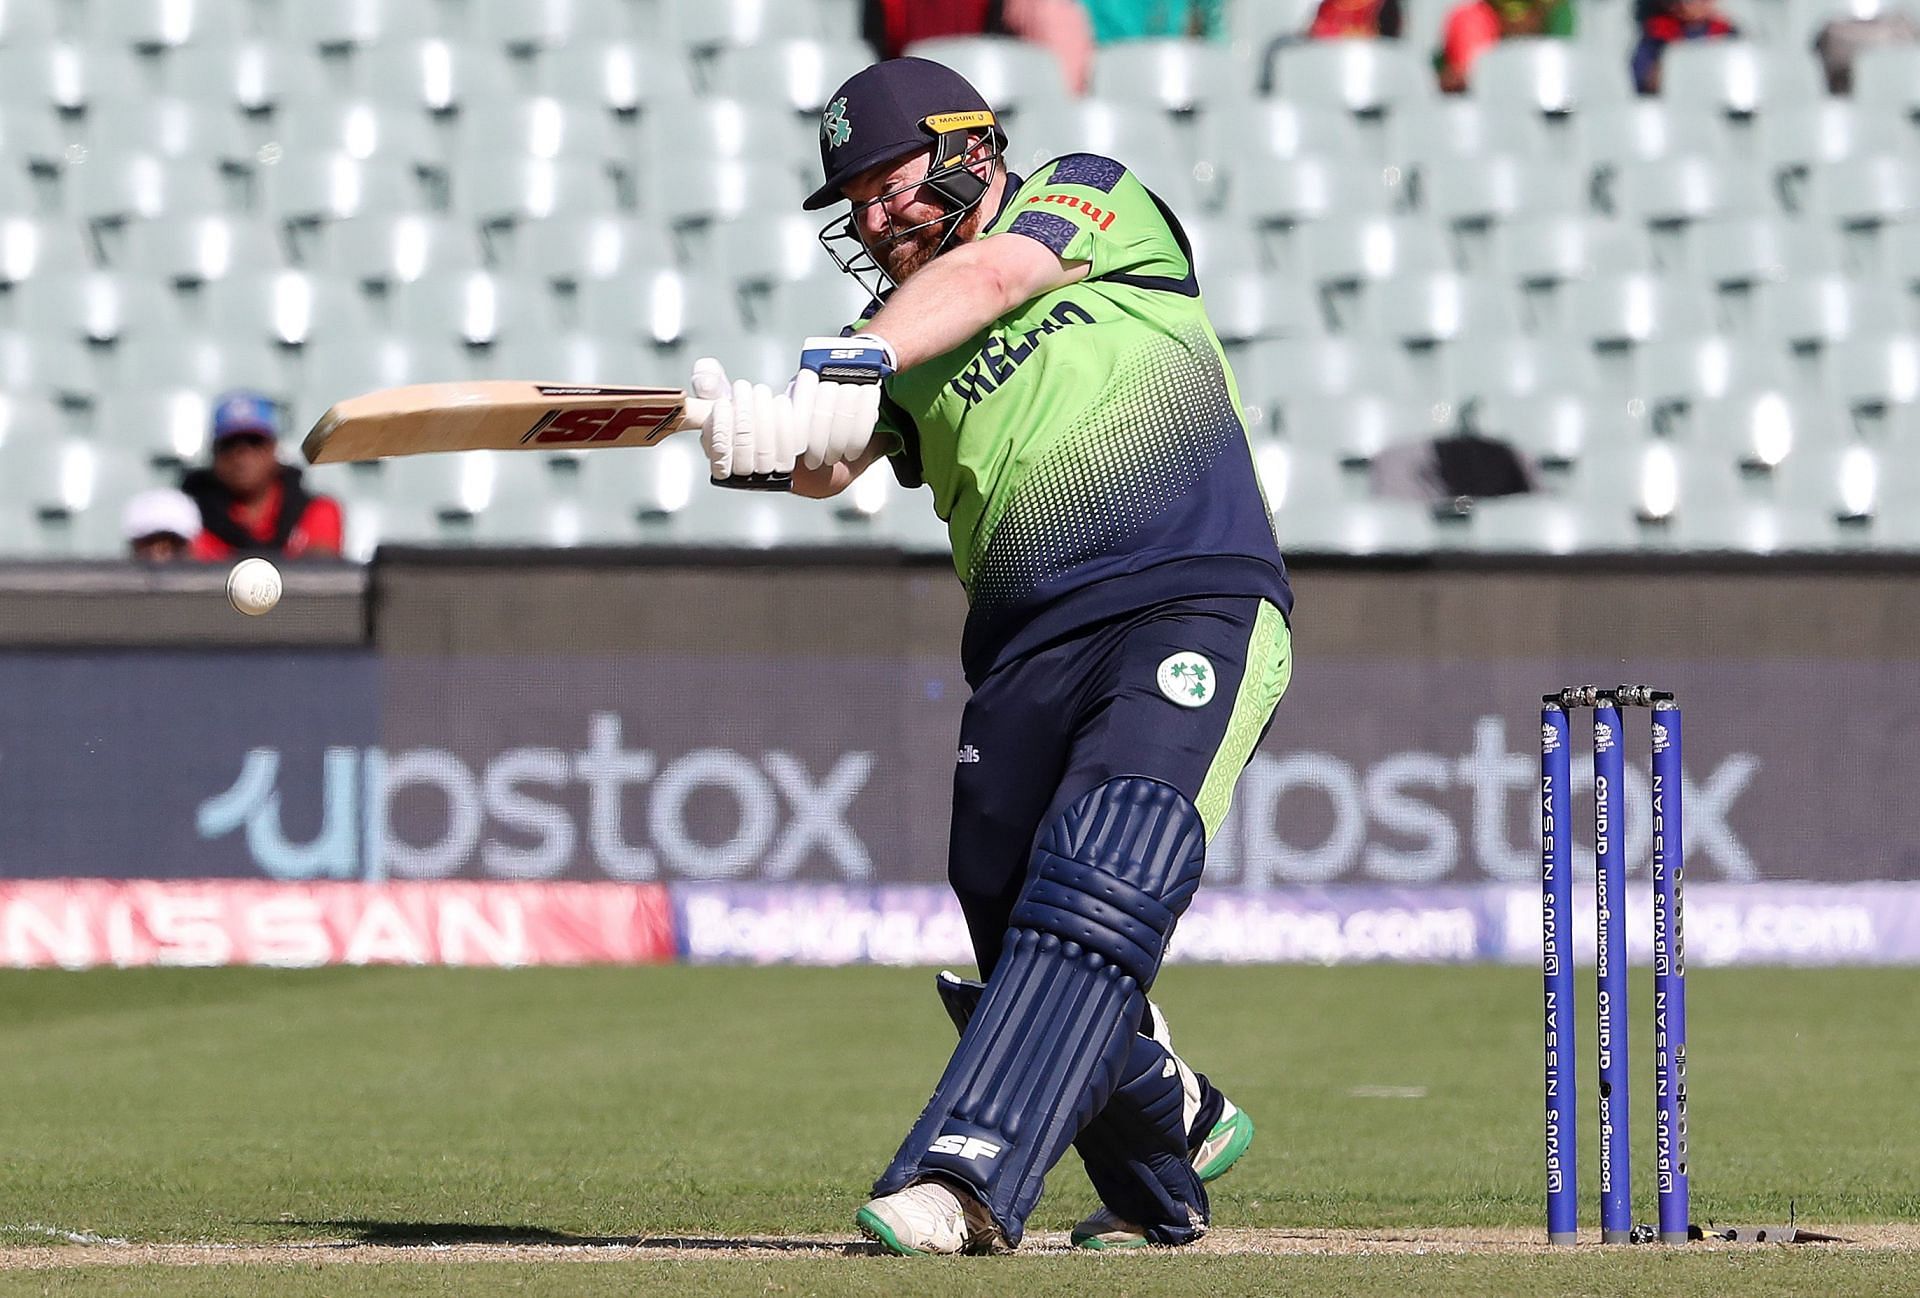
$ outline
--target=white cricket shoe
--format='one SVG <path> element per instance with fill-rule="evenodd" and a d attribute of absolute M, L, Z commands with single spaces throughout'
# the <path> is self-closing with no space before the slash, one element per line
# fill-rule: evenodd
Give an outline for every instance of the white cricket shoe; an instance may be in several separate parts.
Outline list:
<path fill-rule="evenodd" d="M 1208 1135 L 1193 1152 L 1190 1160 L 1201 1182 L 1210 1182 L 1225 1174 L 1247 1150 L 1253 1139 L 1254 1130 L 1251 1118 L 1229 1101 L 1225 1101 L 1222 1115 Z M 1073 1246 L 1097 1250 L 1145 1247 L 1149 1242 L 1141 1225 L 1126 1220 L 1102 1206 L 1074 1227 L 1070 1237 Z"/>
<path fill-rule="evenodd" d="M 998 1247 L 1000 1233 L 983 1204 L 935 1179 L 919 1181 L 900 1191 L 871 1200 L 855 1214 L 855 1223 L 861 1232 L 896 1254 L 912 1256 L 991 1252 Z"/>

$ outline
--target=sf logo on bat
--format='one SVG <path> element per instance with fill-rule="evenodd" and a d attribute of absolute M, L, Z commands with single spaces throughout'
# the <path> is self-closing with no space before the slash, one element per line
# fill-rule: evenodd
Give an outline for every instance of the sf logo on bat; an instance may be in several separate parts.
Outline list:
<path fill-rule="evenodd" d="M 600 396 L 623 401 L 618 405 L 584 405 L 546 411 L 520 438 L 522 444 L 577 446 L 626 440 L 636 431 L 641 432 L 638 445 L 649 445 L 675 427 L 684 404 L 680 393 L 588 388 L 541 388 L 544 396 Z"/>

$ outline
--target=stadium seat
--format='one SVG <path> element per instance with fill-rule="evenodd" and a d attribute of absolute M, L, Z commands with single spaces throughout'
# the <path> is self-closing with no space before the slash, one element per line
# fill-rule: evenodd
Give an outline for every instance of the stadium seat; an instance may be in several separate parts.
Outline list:
<path fill-rule="evenodd" d="M 1514 295 L 1506 286 L 1448 271 L 1435 274 L 1399 276 L 1369 285 L 1362 297 L 1363 307 L 1356 332 L 1415 348 L 1425 348 L 1458 340 L 1520 332 L 1522 324 Z"/>
<path fill-rule="evenodd" d="M 1567 554 L 1634 550 L 1639 542 L 1638 531 L 1626 510 L 1598 509 L 1554 494 L 1530 494 L 1476 499 L 1466 521 L 1465 544 L 1480 552 L 1508 554 Z"/>
<path fill-rule="evenodd" d="M 165 93 L 192 101 L 236 107 L 247 113 L 266 112 L 285 102 L 312 104 L 324 102 L 335 90 L 321 61 L 310 52 L 269 41 L 251 41 L 232 44 L 192 45 L 169 54 L 161 70 Z"/>
<path fill-rule="evenodd" d="M 1874 154 L 1896 154 L 1913 148 L 1917 140 L 1912 127 L 1884 108 L 1834 97 L 1801 105 L 1791 113 L 1769 114 L 1760 118 L 1756 130 L 1759 158 L 1777 171 L 1803 172 L 1814 165 Z"/>
<path fill-rule="evenodd" d="M 1202 109 L 1230 112 L 1241 102 L 1251 99 L 1254 76 L 1251 66 L 1228 47 L 1203 40 L 1172 38 L 1126 41 L 1108 45 L 1096 51 L 1092 72 L 1090 92 L 1104 100 L 1144 102 L 1170 113 L 1187 113 Z"/>
<path fill-rule="evenodd" d="M 81 227 L 69 221 L 56 218 L 43 220 L 28 216 L 0 215 L 0 285 L 12 287 L 44 275 L 67 275 L 91 270 L 94 265 L 92 244 Z"/>
<path fill-rule="evenodd" d="M 1203 217 L 1181 221 L 1192 247 L 1194 266 L 1204 292 L 1221 277 L 1262 272 L 1268 268 L 1260 242 L 1255 232 L 1242 222 L 1232 218 L 1217 219 Z M 807 240 L 812 241 L 813 232 L 810 227 L 806 232 Z M 795 243 L 795 251 L 800 252 L 800 245 Z"/>
<path fill-rule="evenodd" d="M 305 346 L 320 338 L 357 337 L 372 332 L 373 322 L 363 299 L 350 286 L 331 276 L 317 275 L 298 270 L 282 270 L 273 273 L 237 273 L 210 284 L 202 292 L 205 319 L 221 338 L 264 341 L 279 346 Z"/>
<path fill-rule="evenodd" d="M 1920 212 L 1920 165 L 1907 156 L 1875 155 L 1848 159 L 1814 166 L 1809 171 L 1806 191 L 1808 212 L 1834 221 L 1846 228 L 1865 228 L 1914 219 Z"/>
<path fill-rule="evenodd" d="M 1624 402 L 1575 392 L 1539 391 L 1527 394 L 1490 393 L 1469 405 L 1465 420 L 1473 432 L 1509 442 L 1547 469 L 1577 464 L 1591 454 L 1603 459 L 1643 440 L 1648 433 L 1645 417 L 1629 411 Z"/>
<path fill-rule="evenodd" d="M 429 119 L 411 107 L 330 96 L 323 100 L 296 100 L 274 115 L 263 136 L 263 148 L 274 160 L 273 165 L 316 157 L 344 156 L 359 161 L 377 159 L 423 165 L 436 162 L 444 153 L 444 143 Z"/>
<path fill-rule="evenodd" d="M 41 335 L 97 343 L 112 343 L 131 333 L 170 333 L 178 326 L 179 314 L 172 296 L 160 281 L 102 271 L 90 271 L 71 275 L 42 275 L 27 281 L 12 291 L 18 299 L 14 317 L 20 325 Z"/>
<path fill-rule="evenodd" d="M 180 287 L 201 284 L 239 274 L 276 269 L 290 260 L 280 226 L 263 218 L 223 213 L 177 215 L 130 223 L 113 246 L 109 261 L 116 270 L 155 277 Z"/>
<path fill-rule="evenodd" d="M 387 159 L 361 161 L 345 154 L 289 158 L 259 171 L 261 209 L 291 223 L 308 224 L 368 215 L 409 211 L 420 207 L 425 189 L 414 165 Z"/>
<path fill-rule="evenodd" d="M 1272 62 L 1273 93 L 1288 100 L 1307 105 L 1341 108 L 1356 115 L 1369 116 L 1383 113 L 1405 98 L 1424 97 L 1432 76 L 1415 55 L 1401 50 L 1396 42 L 1340 40 L 1302 43 L 1283 47 Z"/>
<path fill-rule="evenodd" d="M 1830 349 L 1826 361 L 1826 375 L 1834 393 L 1844 400 L 1856 414 L 1882 414 L 1891 405 L 1909 405 L 1920 400 L 1920 334 L 1909 333 L 1875 337 L 1852 337 Z"/>
<path fill-rule="evenodd" d="M 1561 327 L 1568 336 L 1585 338 L 1602 347 L 1644 343 L 1652 339 L 1712 333 L 1719 324 L 1710 291 L 1698 284 L 1645 274 L 1604 277 L 1570 283 L 1563 289 Z"/>
<path fill-rule="evenodd" d="M 1294 498 L 1275 508 L 1275 525 L 1283 551 L 1294 553 L 1359 555 L 1425 553 L 1437 547 L 1436 521 L 1430 507 L 1416 502 L 1388 500 L 1331 501 L 1323 497 L 1303 496 Z"/>
<path fill-rule="evenodd" d="M 796 168 L 735 159 L 709 160 L 684 156 L 648 174 L 642 207 L 651 216 L 678 225 L 693 225 L 734 220 L 748 213 L 797 211 L 807 191 Z"/>
<path fill-rule="evenodd" d="M 50 337 L 15 328 L 0 330 L 0 394 L 52 398 L 80 406 L 93 400 L 100 383 L 100 350 L 76 339 Z M 115 350 L 123 352 L 139 341 L 138 336 Z"/>
<path fill-rule="evenodd" d="M 48 45 L 22 45 L 0 48 L 0 106 L 14 106 L 74 114 L 104 102 L 144 99 L 156 91 L 156 79 L 128 50 L 59 43 Z"/>
<path fill-rule="evenodd" d="M 534 66 L 534 91 L 569 103 L 596 104 L 615 113 L 630 114 L 648 109 L 657 104 L 685 101 L 697 97 L 690 73 L 683 60 L 658 57 L 654 51 L 627 42 L 553 49 L 541 55 Z"/>
<path fill-rule="evenodd" d="M 1008 37 L 965 37 L 920 41 L 905 51 L 910 56 L 928 59 L 960 72 L 997 111 L 1018 116 L 1024 125 L 1034 106 L 1053 106 L 1066 102 L 1070 96 L 1058 60 L 1040 46 Z M 703 0 L 679 0 L 683 3 L 700 4 Z"/>
<path fill-rule="evenodd" d="M 811 5 L 784 0 L 663 0 L 664 34 L 696 54 L 709 54 L 724 48 L 750 47 L 785 38 L 811 38 L 820 35 Z"/>
<path fill-rule="evenodd" d="M 430 276 L 395 286 L 391 297 L 392 324 L 409 336 L 429 340 L 445 338 L 470 346 L 489 346 L 506 336 L 552 334 L 557 324 L 544 284 L 537 281 L 517 281 L 482 270 Z"/>
<path fill-rule="evenodd" d="M 17 169 L 23 160 L 31 170 L 46 173 L 57 172 L 67 162 L 68 146 L 72 130 L 38 105 L 21 106 L 16 105 L 0 109 L 0 155 L 10 168 Z"/>
<path fill-rule="evenodd" d="M 1657 99 L 1645 98 L 1626 102 L 1600 104 L 1578 114 L 1574 122 L 1575 136 L 1581 153 L 1593 164 L 1604 166 L 1685 156 L 1726 157 L 1731 148 L 1724 121 L 1716 115 L 1676 107 Z"/>
<path fill-rule="evenodd" d="M 1325 332 L 1317 297 L 1290 275 L 1248 273 L 1218 276 L 1205 298 L 1208 316 L 1218 336 L 1227 343 L 1244 343 L 1268 338 L 1305 336 Z"/>
<path fill-rule="evenodd" d="M 151 463 L 179 465 L 201 462 L 206 458 L 211 419 L 212 396 L 207 392 L 179 386 L 117 388 L 103 393 L 93 412 L 92 427 L 95 439 L 143 457 Z"/>
<path fill-rule="evenodd" d="M 1496 397 L 1593 392 L 1600 386 L 1598 369 L 1589 348 L 1574 340 L 1510 334 L 1469 337 L 1441 352 L 1441 373 L 1429 393 L 1458 405 Z"/>
<path fill-rule="evenodd" d="M 730 377 L 782 386 L 797 367 L 797 339 L 805 337 L 805 333 L 783 336 L 766 330 L 752 331 L 737 327 L 732 329 L 717 329 L 703 339 L 700 353 L 719 359 Z"/>
<path fill-rule="evenodd" d="M 1454 257 L 1443 232 L 1432 222 L 1409 216 L 1367 216 L 1349 220 L 1318 220 L 1301 228 L 1295 235 L 1296 263 L 1299 273 L 1322 285 L 1342 287 L 1393 278 L 1444 273 L 1455 269 Z"/>
<path fill-rule="evenodd" d="M 1687 232 L 1687 272 L 1723 289 L 1783 281 L 1799 277 L 1839 273 L 1844 266 L 1840 240 L 1832 230 L 1775 217 L 1733 217 L 1703 220 L 1692 225 Z"/>
<path fill-rule="evenodd" d="M 653 382 L 681 383 L 685 376 L 660 374 L 650 347 L 645 348 L 631 340 L 601 333 L 559 332 L 541 334 L 517 333 L 503 340 L 487 360 L 484 371 L 488 377 L 528 379 L 573 384 L 633 385 Z"/>
<path fill-rule="evenodd" d="M 1270 340 L 1252 347 L 1250 370 L 1259 374 L 1259 385 L 1243 384 L 1243 395 L 1264 404 L 1310 395 L 1332 396 L 1362 393 L 1392 396 L 1408 394 L 1409 382 L 1405 358 L 1393 350 L 1376 344 L 1342 337 L 1302 337 Z"/>
<path fill-rule="evenodd" d="M 814 115 L 823 111 L 833 91 L 872 60 L 864 46 L 835 44 L 812 40 L 788 40 L 761 45 L 721 50 L 713 59 L 705 78 L 706 93 L 750 104 L 774 105 L 794 112 Z"/>
<path fill-rule="evenodd" d="M 566 104 L 554 98 L 538 97 L 511 101 L 474 103 L 462 112 L 458 130 L 459 161 L 463 167 L 484 166 L 489 158 L 527 157 L 604 163 L 624 158 L 624 142 L 617 139 L 610 119 L 603 113 L 586 106 Z"/>
<path fill-rule="evenodd" d="M 1892 282 L 1905 286 L 1909 291 L 1920 292 L 1920 223 L 1906 223 L 1885 228 L 1881 233 L 1884 270 Z"/>
<path fill-rule="evenodd" d="M 1920 116 L 1920 48 L 1912 46 L 1889 45 L 1862 50 L 1855 61 L 1853 77 L 1853 98 L 1861 107 L 1873 106 L 1911 117 Z"/>
<path fill-rule="evenodd" d="M 41 0 L 5 0 L 0 5 L 0 48 L 43 45 L 54 40 L 60 32 L 60 8 Z"/>
<path fill-rule="evenodd" d="M 1043 121 L 1023 121 L 1008 145 L 1009 166 L 1018 173 L 1030 174 L 1045 162 L 1068 153 L 1083 152 L 1112 157 L 1126 164 L 1148 187 L 1161 195 L 1177 212 L 1191 210 L 1194 181 L 1192 152 L 1172 122 L 1155 108 L 1134 102 L 1085 99 L 1051 112 Z"/>
<path fill-rule="evenodd" d="M 1792 458 L 1816 449 L 1837 447 L 1846 441 L 1846 430 L 1824 402 L 1797 401 L 1781 391 L 1758 388 L 1733 397 L 1695 403 L 1688 412 L 1684 443 L 1694 453 L 1745 469 L 1770 471 Z"/>
<path fill-rule="evenodd" d="M 1452 166 L 1490 154 L 1500 154 L 1521 157 L 1544 157 L 1558 150 L 1539 116 L 1516 113 L 1506 108 L 1493 108 L 1470 98 L 1449 95 L 1410 113 L 1394 115 L 1387 128 L 1387 156 L 1391 162 L 1414 167 L 1430 162 L 1438 166 Z"/>
<path fill-rule="evenodd" d="M 303 351 L 299 367 L 299 390 L 336 394 L 331 398 L 405 384 L 458 380 L 472 376 L 473 368 L 462 348 L 449 339 L 422 339 L 392 333 L 318 339 Z"/>
<path fill-rule="evenodd" d="M 1651 225 L 1672 227 L 1711 217 L 1765 215 L 1778 210 L 1765 176 L 1752 166 L 1716 157 L 1684 156 L 1620 162 L 1601 189 L 1607 208 L 1618 216 L 1644 221 Z"/>
<path fill-rule="evenodd" d="M 1380 165 L 1316 157 L 1302 157 L 1279 162 L 1239 178 L 1233 193 L 1233 211 L 1260 224 L 1288 226 L 1332 217 L 1342 221 L 1386 215 L 1400 203 L 1401 191 Z"/>
<path fill-rule="evenodd" d="M 1920 328 L 1920 301 L 1899 287 L 1879 281 L 1862 281 L 1834 274 L 1761 284 L 1756 291 L 1755 335 L 1803 348 L 1826 345 L 1849 337 L 1894 334 Z"/>
<path fill-rule="evenodd" d="M 626 36 L 627 7 L 616 0 L 475 0 L 469 10 L 468 35 L 481 43 L 496 45 L 516 55 L 528 55 L 575 45 L 597 46 Z"/>
<path fill-rule="evenodd" d="M 1676 107 L 1716 110 L 1735 117 L 1766 111 L 1796 112 L 1825 96 L 1814 59 L 1797 50 L 1774 50 L 1748 40 L 1675 41 L 1662 55 L 1661 98 Z"/>
<path fill-rule="evenodd" d="M 226 340 L 202 334 L 144 332 L 133 334 L 116 346 L 111 356 L 98 357 L 94 378 L 102 391 L 141 388 L 184 387 L 211 394 L 233 387 L 253 387 L 276 393 L 281 388 L 285 366 L 279 350 L 265 340 Z"/>
<path fill-rule="evenodd" d="M 751 213 L 713 227 L 714 268 L 736 288 L 754 288 L 822 274 L 830 264 L 817 236 L 827 214 Z M 670 245 L 658 244 L 654 249 L 656 257 Z"/>
<path fill-rule="evenodd" d="M 1312 457 L 1329 455 L 1341 462 L 1352 464 L 1367 462 L 1388 445 L 1450 433 L 1454 422 L 1452 406 L 1436 406 L 1416 399 L 1387 397 L 1362 392 L 1342 395 L 1299 395 L 1286 398 L 1280 424 L 1287 445 L 1298 452 L 1295 463 L 1303 463 Z"/>
<path fill-rule="evenodd" d="M 330 52 L 347 51 L 363 52 L 369 48 L 434 36 L 437 25 L 436 7 L 413 0 L 330 0 L 326 3 L 297 3 L 283 7 L 278 33 L 285 42 Z"/>
<path fill-rule="evenodd" d="M 1662 422 L 1699 401 L 1721 399 L 1744 391 L 1775 387 L 1792 376 L 1784 348 L 1757 340 L 1720 334 L 1667 339 L 1658 347 L 1647 349 L 1639 359 L 1636 388 L 1653 416 Z"/>
<path fill-rule="evenodd" d="M 112 154 L 146 154 L 162 158 L 212 161 L 240 170 L 252 164 L 256 147 L 226 106 L 188 102 L 170 97 L 139 101 L 112 101 L 94 106 L 86 113 L 86 147 Z"/>
<path fill-rule="evenodd" d="M 557 286 L 573 286 L 585 281 L 621 278 L 672 263 L 673 243 L 670 231 L 649 221 L 626 216 L 605 214 L 576 216 L 563 215 L 523 223 L 514 232 L 507 264 L 522 276 L 538 279 Z M 721 226 L 722 234 L 735 227 Z"/>
<path fill-rule="evenodd" d="M 1855 528 L 1863 527 L 1883 512 L 1883 503 L 1891 499 L 1881 491 L 1880 456 L 1869 446 L 1856 442 L 1811 445 L 1797 450 L 1772 474 L 1772 498 L 1782 503 Z"/>
<path fill-rule="evenodd" d="M 715 98 L 658 103 L 643 119 L 638 162 L 648 180 L 666 183 L 681 159 L 712 161 L 743 159 L 790 167 L 817 156 L 816 124 L 803 123 L 783 107 L 764 103 L 755 104 L 732 99 Z"/>
<path fill-rule="evenodd" d="M 180 211 L 216 210 L 225 206 L 226 190 L 213 165 L 183 161 L 173 162 L 147 154 L 116 154 L 96 149 L 64 173 L 61 182 L 68 212 L 85 220 L 102 223 L 116 223 L 136 218 L 149 219 Z"/>
<path fill-rule="evenodd" d="M 115 0 L 108 4 L 94 3 L 85 13 L 85 37 L 95 45 L 123 44 L 146 55 L 212 42 L 232 41 L 246 34 L 249 25 L 248 4 L 243 0 L 192 0 L 191 4 L 176 0 Z"/>
<path fill-rule="evenodd" d="M 1200 120 L 1195 169 L 1210 169 L 1214 188 L 1225 187 L 1230 204 L 1236 179 L 1279 160 L 1289 160 L 1303 156 L 1352 157 L 1361 151 L 1360 135 L 1351 116 L 1341 110 L 1277 100 L 1262 100 L 1227 111 L 1204 114 Z"/>
<path fill-rule="evenodd" d="M 321 231 L 309 259 L 313 267 L 362 286 L 383 287 L 415 281 L 428 274 L 477 270 L 482 263 L 480 246 L 470 226 L 435 213 L 407 212 L 355 217 L 331 223 Z"/>
<path fill-rule="evenodd" d="M 1556 37 L 1511 38 L 1488 49 L 1474 62 L 1469 91 L 1473 99 L 1495 110 L 1529 109 L 1551 115 L 1577 112 L 1603 104 L 1624 102 L 1631 97 L 1632 90 L 1625 52 L 1597 50 Z"/>
<path fill-rule="evenodd" d="M 833 270 L 805 279 L 773 285 L 756 305 L 752 323 L 757 333 L 786 340 L 791 348 L 805 337 L 835 334 L 859 318 L 872 299 L 851 277 Z M 791 360 L 797 363 L 797 350 Z"/>
<path fill-rule="evenodd" d="M 661 268 L 630 279 L 586 281 L 578 286 L 575 301 L 579 328 L 617 339 L 624 338 L 658 348 L 678 348 L 698 343 L 705 336 L 733 323 L 732 305 L 711 291 L 711 285 L 676 270 Z"/>
<path fill-rule="evenodd" d="M 1501 272 L 1530 287 L 1544 287 L 1567 281 L 1605 275 L 1652 271 L 1653 263 L 1644 230 L 1633 224 L 1580 215 L 1522 217 L 1503 224 L 1493 232 L 1494 263 Z"/>
<path fill-rule="evenodd" d="M 1587 176 L 1583 170 L 1566 162 L 1490 154 L 1467 166 L 1436 168 L 1422 180 L 1422 204 L 1428 214 L 1458 225 L 1488 225 L 1526 216 L 1586 213 L 1590 207 Z"/>
<path fill-rule="evenodd" d="M 411 105 L 436 114 L 456 112 L 468 105 L 511 100 L 522 92 L 505 55 L 497 50 L 438 39 L 375 45 L 364 50 L 354 59 L 351 69 L 352 88 L 359 97 L 394 105 Z"/>
<path fill-rule="evenodd" d="M 557 213 L 584 215 L 616 211 L 620 206 L 617 188 L 607 168 L 599 163 L 568 159 L 515 158 L 502 160 L 493 167 L 458 171 L 453 178 L 453 209 L 488 225 L 547 219 Z"/>

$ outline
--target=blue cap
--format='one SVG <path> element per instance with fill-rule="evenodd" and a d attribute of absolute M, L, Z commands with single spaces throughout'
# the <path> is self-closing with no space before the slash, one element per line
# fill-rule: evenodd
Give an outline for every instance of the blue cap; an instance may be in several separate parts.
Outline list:
<path fill-rule="evenodd" d="M 277 440 L 277 422 L 274 402 L 262 393 L 244 390 L 223 393 L 216 401 L 212 424 L 212 441 L 237 435 L 258 435 Z"/>
<path fill-rule="evenodd" d="M 1003 146 L 1006 140 L 988 103 L 960 73 L 930 60 L 907 57 L 874 64 L 846 80 L 830 99 L 822 115 L 819 143 L 825 182 L 806 199 L 802 207 L 811 212 L 841 200 L 841 187 L 859 173 L 884 162 L 897 162 L 931 146 L 944 131 L 990 128 Z"/>

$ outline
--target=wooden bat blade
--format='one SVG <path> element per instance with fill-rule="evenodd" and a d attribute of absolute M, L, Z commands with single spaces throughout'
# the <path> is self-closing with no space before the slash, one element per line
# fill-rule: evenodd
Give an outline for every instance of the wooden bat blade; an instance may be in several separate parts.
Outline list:
<path fill-rule="evenodd" d="M 675 388 L 615 387 L 499 380 L 421 384 L 378 391 L 336 403 L 317 422 L 302 444 L 307 461 L 316 464 L 361 461 L 416 454 L 482 450 L 518 451 L 651 446 L 678 431 L 700 425 L 708 405 Z"/>

